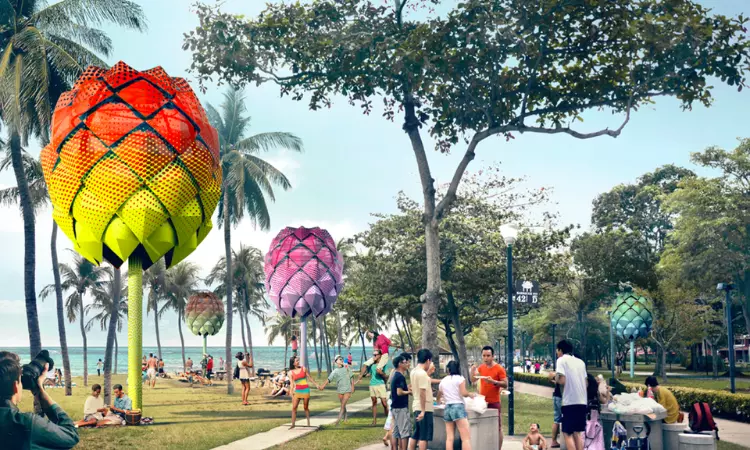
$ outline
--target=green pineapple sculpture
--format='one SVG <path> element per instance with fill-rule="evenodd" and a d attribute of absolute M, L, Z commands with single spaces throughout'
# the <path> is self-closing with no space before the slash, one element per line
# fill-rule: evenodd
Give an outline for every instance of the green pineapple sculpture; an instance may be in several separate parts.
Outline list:
<path fill-rule="evenodd" d="M 185 319 L 188 327 L 194 335 L 198 335 L 203 337 L 203 353 L 207 355 L 207 337 L 215 335 L 219 332 L 223 325 L 225 318 L 225 314 L 223 302 L 213 293 L 208 291 L 197 293 L 191 296 L 186 307 Z"/>
<path fill-rule="evenodd" d="M 630 341 L 630 378 L 634 377 L 635 354 L 634 343 L 636 339 L 648 336 L 651 330 L 653 322 L 653 318 L 650 308 L 651 301 L 645 297 L 637 295 L 631 292 L 625 292 L 618 295 L 614 303 L 611 318 L 612 329 L 617 336 Z"/>

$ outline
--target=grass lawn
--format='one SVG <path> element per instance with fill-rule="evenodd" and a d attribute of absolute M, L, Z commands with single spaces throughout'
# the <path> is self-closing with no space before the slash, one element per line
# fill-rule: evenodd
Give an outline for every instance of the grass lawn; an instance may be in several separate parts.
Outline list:
<path fill-rule="evenodd" d="M 717 446 L 718 450 L 747 450 L 749 447 L 742 446 L 724 441 L 720 440 Z"/>
<path fill-rule="evenodd" d="M 210 449 L 275 427 L 290 421 L 291 402 L 287 399 L 276 400 L 268 397 L 269 389 L 253 389 L 249 398 L 250 406 L 242 406 L 240 398 L 241 388 L 239 382 L 235 382 L 235 393 L 231 396 L 226 395 L 226 383 L 219 383 L 212 387 L 195 387 L 172 380 L 159 380 L 155 389 L 143 388 L 144 415 L 154 418 L 155 424 L 151 426 L 92 429 L 79 429 L 81 440 L 76 449 L 101 449 L 103 445 L 109 448 L 145 448 L 155 445 L 163 449 Z M 83 404 L 90 391 L 90 386 L 95 383 L 103 384 L 102 377 L 89 377 L 89 387 L 82 387 L 82 378 L 73 378 L 79 387 L 74 387 L 73 396 L 65 397 L 62 389 L 51 389 L 50 394 L 74 420 L 82 419 Z M 310 404 L 311 414 L 318 413 L 338 407 L 338 398 L 334 387 L 321 392 L 314 390 Z M 32 411 L 32 397 L 26 391 L 20 408 L 24 411 Z M 363 385 L 357 387 L 352 402 L 368 396 L 367 388 Z M 113 384 L 119 383 L 125 386 L 125 375 L 113 376 Z M 304 419 L 304 412 L 300 406 L 299 412 Z"/>
<path fill-rule="evenodd" d="M 336 427 L 332 426 L 323 427 L 320 431 L 308 435 L 284 445 L 273 447 L 277 449 L 303 448 L 307 450 L 326 450 L 330 449 L 345 450 L 355 450 L 363 446 L 378 442 L 385 434 L 383 428 L 384 418 L 379 418 L 379 424 L 376 428 L 371 426 L 372 417 L 370 410 L 350 416 L 349 422 Z M 515 435 L 525 435 L 531 422 L 540 423 L 542 431 L 547 438 L 551 438 L 552 414 L 552 400 L 532 395 L 517 394 L 515 398 Z M 504 433 L 507 434 L 507 396 L 503 396 L 503 425 Z M 734 450 L 732 447 L 723 450 Z"/>

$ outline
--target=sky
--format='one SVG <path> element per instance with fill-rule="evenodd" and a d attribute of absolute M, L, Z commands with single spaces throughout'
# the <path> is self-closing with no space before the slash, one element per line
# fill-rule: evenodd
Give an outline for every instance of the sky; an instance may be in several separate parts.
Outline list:
<path fill-rule="evenodd" d="M 293 188 L 276 194 L 276 202 L 269 205 L 272 222 L 270 231 L 260 231 L 246 220 L 232 232 L 233 248 L 249 244 L 266 251 L 274 234 L 286 226 L 322 226 L 337 240 L 366 229 L 374 213 L 390 213 L 396 210 L 395 200 L 399 190 L 420 199 L 421 189 L 413 153 L 400 124 L 388 122 L 376 114 L 366 116 L 339 97 L 331 109 L 310 112 L 304 103 L 280 97 L 276 85 L 250 86 L 246 92 L 248 113 L 252 116 L 251 133 L 278 131 L 292 132 L 304 140 L 304 153 L 270 152 L 266 158 L 290 178 Z M 499 163 L 507 176 L 526 176 L 528 186 L 553 188 L 551 209 L 559 211 L 560 223 L 589 227 L 592 199 L 619 184 L 634 182 L 637 177 L 667 163 L 694 168 L 689 162 L 690 154 L 714 145 L 729 149 L 735 148 L 738 138 L 750 136 L 747 119 L 748 93 L 721 85 L 717 79 L 713 107 L 695 106 L 692 111 L 682 111 L 677 101 L 665 98 L 634 113 L 618 139 L 604 137 L 583 141 L 566 136 L 519 135 L 508 143 L 502 138 L 490 138 L 481 143 L 468 170 L 475 171 Z M 121 60 L 141 71 L 160 65 L 172 76 L 186 77 L 197 91 L 196 79 L 187 72 L 191 61 L 190 53 L 182 50 L 183 34 L 198 26 L 197 17 L 191 9 L 192 0 L 138 0 L 148 17 L 149 29 L 145 34 L 109 26 L 102 27 L 113 40 L 114 50 L 106 61 L 111 64 Z M 22 221 L 17 207 L 0 207 L 0 245 L 5 256 L 0 259 L 0 313 L 4 331 L 0 336 L 0 348 L 28 345 L 23 289 L 23 242 Z M 37 292 L 53 282 L 50 254 L 51 209 L 39 212 L 36 223 Z M 433 175 L 437 183 L 448 183 L 463 152 L 460 147 L 447 156 L 432 150 L 434 143 L 424 136 Z M 223 234 L 217 227 L 188 259 L 201 266 L 204 275 L 223 254 Z M 50 298 L 38 303 L 42 340 L 44 346 L 59 347 L 55 302 Z M 596 112 L 586 114 L 579 130 L 586 131 L 619 127 L 624 117 Z M 750 3 L 745 0 L 706 0 L 699 2 L 721 14 L 750 13 Z M 180 346 L 175 315 L 168 313 L 159 321 L 163 346 Z M 252 15 L 263 9 L 263 1 L 225 0 L 223 10 Z M 71 243 L 61 232 L 57 241 L 60 263 L 72 260 Z M 144 315 L 144 347 L 153 347 L 156 343 L 152 317 Z M 202 102 L 220 106 L 222 89 L 214 87 L 199 96 Z M 68 346 L 80 346 L 82 342 L 78 323 L 67 324 Z M 87 334 L 89 346 L 105 346 L 106 334 L 97 327 Z M 251 320 L 254 341 L 258 346 L 267 344 L 261 323 Z M 11 171 L 0 173 L 0 188 L 15 185 Z M 201 338 L 185 334 L 187 346 L 201 346 Z M 216 346 L 224 342 L 224 331 L 209 340 Z M 238 325 L 232 334 L 235 345 L 242 343 Z M 38 156 L 38 145 L 32 144 L 26 150 Z M 121 343 L 127 338 L 126 328 L 119 335 Z"/>

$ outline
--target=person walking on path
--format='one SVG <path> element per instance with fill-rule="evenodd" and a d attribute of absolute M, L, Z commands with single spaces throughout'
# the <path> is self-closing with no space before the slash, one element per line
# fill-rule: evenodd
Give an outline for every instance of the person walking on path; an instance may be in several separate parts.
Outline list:
<path fill-rule="evenodd" d="M 367 331 L 367 337 L 372 340 L 374 349 L 379 350 L 381 357 L 377 360 L 370 358 L 364 364 L 363 371 L 364 373 L 365 368 L 377 362 L 377 372 L 385 381 L 388 376 L 384 373 L 389 360 L 389 349 L 391 342 L 388 337 L 373 330 Z"/>
<path fill-rule="evenodd" d="M 502 411 L 500 397 L 501 388 L 507 388 L 508 384 L 506 371 L 501 365 L 495 362 L 494 357 L 494 348 L 491 346 L 485 346 L 482 350 L 482 355 L 483 363 L 478 367 L 472 365 L 470 369 L 471 377 L 474 382 L 480 381 L 479 393 L 484 396 L 489 408 L 498 409 L 499 449 L 502 449 L 503 442 L 502 423 Z"/>
<path fill-rule="evenodd" d="M 242 405 L 249 406 L 248 398 L 250 387 L 251 369 L 253 366 L 253 362 L 250 353 L 243 354 L 242 352 L 238 352 L 235 356 L 239 362 L 237 364 L 239 377 L 242 385 Z"/>
<path fill-rule="evenodd" d="M 448 375 L 439 383 L 438 398 L 438 403 L 441 398 L 445 399 L 445 407 L 444 416 L 446 431 L 446 450 L 453 450 L 454 446 L 454 436 L 457 428 L 461 439 L 461 446 L 462 450 L 471 450 L 470 429 L 468 419 L 468 415 L 465 408 L 464 398 L 469 397 L 474 398 L 476 394 L 468 392 L 466 388 L 466 381 L 464 377 L 460 375 L 460 367 L 458 361 L 449 361 L 447 367 Z"/>
<path fill-rule="evenodd" d="M 337 425 L 342 421 L 346 421 L 347 417 L 347 412 L 346 407 L 347 403 L 355 389 L 355 384 L 353 378 L 353 374 L 349 367 L 345 367 L 343 359 L 339 354 L 334 357 L 334 362 L 337 367 L 331 373 L 328 378 L 319 389 L 321 391 L 325 389 L 329 382 L 335 383 L 340 401 L 340 410 L 338 418 L 334 424 Z"/>
<path fill-rule="evenodd" d="M 379 349 L 375 348 L 371 359 L 372 363 L 366 366 L 366 369 L 362 371 L 358 379 L 355 384 L 359 383 L 366 374 L 370 373 L 370 380 L 369 389 L 372 402 L 373 427 L 377 424 L 377 408 L 378 398 L 381 402 L 384 410 L 385 417 L 388 417 L 387 392 L 386 393 L 385 380 L 379 375 L 383 372 L 375 367 L 383 357 Z"/>
<path fill-rule="evenodd" d="M 427 443 L 433 439 L 433 425 L 434 399 L 432 389 L 432 381 L 430 376 L 433 356 L 429 349 L 421 349 L 417 354 L 417 360 L 418 364 L 415 369 L 411 372 L 410 377 L 412 389 L 414 393 L 414 399 L 412 404 L 413 414 L 415 418 L 415 427 L 409 445 L 409 450 L 414 450 L 418 446 L 420 450 L 427 450 Z"/>
<path fill-rule="evenodd" d="M 298 356 L 293 356 L 290 360 L 289 364 L 292 369 L 289 374 L 291 382 L 292 400 L 292 419 L 290 429 L 294 429 L 296 425 L 297 409 L 300 402 L 302 399 L 308 427 L 310 426 L 310 413 L 309 409 L 310 389 L 308 382 L 309 375 L 304 367 L 300 366 L 300 360 Z M 319 385 L 310 376 L 310 380 L 319 388 Z"/>
<path fill-rule="evenodd" d="M 391 379 L 391 413 L 393 425 L 391 436 L 391 450 L 406 450 L 408 445 L 408 440 L 412 433 L 412 429 L 408 406 L 408 398 L 413 392 L 408 388 L 406 380 L 406 373 L 409 369 L 410 363 L 410 359 L 404 358 L 403 354 L 393 358 L 393 363 L 395 370 Z"/>
<path fill-rule="evenodd" d="M 554 384 L 553 401 L 553 418 L 552 433 L 551 448 L 560 448 L 559 440 L 558 439 L 560 432 L 560 425 L 562 422 L 562 391 L 560 386 L 556 381 L 556 373 L 551 371 L 548 375 L 549 380 Z"/>
<path fill-rule="evenodd" d="M 103 364 L 102 359 L 99 359 L 97 363 L 97 376 L 101 376 L 101 371 L 103 368 Z"/>
<path fill-rule="evenodd" d="M 152 353 L 150 354 L 146 364 L 148 378 L 150 381 L 150 387 L 153 389 L 155 386 L 157 378 L 158 360 Z"/>
<path fill-rule="evenodd" d="M 557 344 L 557 359 L 556 382 L 562 386 L 562 431 L 568 450 L 585 450 L 582 433 L 586 430 L 587 412 L 587 394 L 586 381 L 587 375 L 584 361 L 573 356 L 573 347 L 570 342 L 563 340 Z"/>

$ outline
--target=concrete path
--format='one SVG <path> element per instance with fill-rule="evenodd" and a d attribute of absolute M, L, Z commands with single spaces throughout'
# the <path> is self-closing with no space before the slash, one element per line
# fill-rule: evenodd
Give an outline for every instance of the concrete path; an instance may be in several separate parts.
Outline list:
<path fill-rule="evenodd" d="M 510 437 L 506 436 L 503 443 L 503 450 L 522 450 L 523 448 L 522 441 L 523 437 L 519 436 Z M 357 450 L 381 450 L 388 449 L 388 447 L 385 447 L 381 440 L 381 442 L 363 447 Z M 444 448 L 436 449 L 428 445 L 428 450 L 444 450 Z"/>
<path fill-rule="evenodd" d="M 215 450 L 264 450 L 287 442 L 317 431 L 322 425 L 329 425 L 333 423 L 337 420 L 339 412 L 339 408 L 333 409 L 328 411 L 311 417 L 310 422 L 311 426 L 307 428 L 305 419 L 304 411 L 300 408 L 295 429 L 289 430 L 291 422 L 264 432 L 248 436 L 248 437 L 214 449 Z M 370 398 L 367 398 L 347 405 L 347 411 L 349 415 L 366 410 L 369 410 L 372 404 Z M 381 441 L 381 449 L 384 448 Z"/>
<path fill-rule="evenodd" d="M 750 424 L 718 418 L 713 418 L 719 428 L 719 435 L 722 440 L 744 447 L 749 448 L 750 442 Z M 516 392 L 551 398 L 554 392 L 554 388 L 519 382 L 514 382 Z"/>

